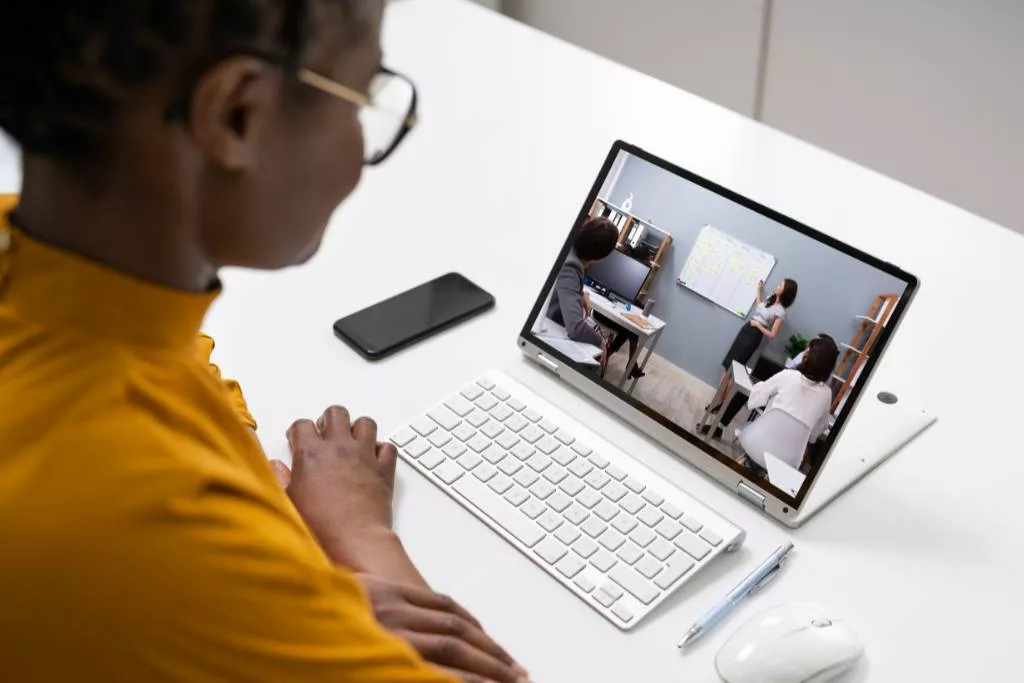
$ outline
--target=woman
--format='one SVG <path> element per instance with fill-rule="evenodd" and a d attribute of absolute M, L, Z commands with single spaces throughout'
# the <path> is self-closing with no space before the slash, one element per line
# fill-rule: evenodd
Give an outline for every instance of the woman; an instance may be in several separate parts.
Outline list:
<path fill-rule="evenodd" d="M 804 359 L 797 369 L 785 369 L 764 382 L 756 384 L 752 389 L 747 405 L 753 410 L 766 407 L 785 412 L 809 428 L 809 441 L 815 441 L 825 430 L 831 410 L 832 392 L 828 385 L 838 360 L 839 352 L 835 342 L 829 337 L 824 336 L 812 340 L 806 349 Z M 746 461 L 749 468 L 759 473 L 764 474 L 764 463 L 751 458 L 763 459 L 763 455 L 753 448 Z M 741 443 L 748 447 L 758 440 L 753 433 L 758 423 L 756 421 L 745 430 Z"/>
<path fill-rule="evenodd" d="M 519 681 L 525 674 L 463 609 L 428 589 L 391 528 L 395 449 L 377 441 L 377 425 L 334 406 L 315 421 L 299 420 L 288 433 L 295 464 L 286 491 L 279 484 L 230 390 L 210 368 L 198 328 L 218 292 L 218 270 L 227 266 L 274 269 L 302 263 L 316 253 L 329 217 L 357 184 L 364 164 L 381 162 L 409 130 L 412 112 L 382 111 L 368 95 L 399 78 L 380 67 L 380 0 L 219 0 L 152 3 L 135 0 L 9 0 L 0 27 L 0 126 L 23 151 L 23 192 L 10 229 L 0 225 L 0 534 L 5 543 L 0 575 L 0 653 L 7 680 L 353 682 Z"/>
<path fill-rule="evenodd" d="M 764 281 L 758 283 L 755 306 L 748 322 L 741 327 L 722 362 L 723 370 L 719 386 L 708 408 L 713 413 L 717 413 L 722 407 L 721 403 L 731 387 L 731 376 L 730 371 L 733 361 L 746 365 L 765 339 L 772 340 L 778 335 L 787 315 L 787 310 L 795 302 L 798 290 L 798 284 L 793 279 L 784 279 L 778 286 L 773 294 L 765 300 L 763 295 Z M 711 427 L 706 426 L 701 431 L 706 435 Z"/>

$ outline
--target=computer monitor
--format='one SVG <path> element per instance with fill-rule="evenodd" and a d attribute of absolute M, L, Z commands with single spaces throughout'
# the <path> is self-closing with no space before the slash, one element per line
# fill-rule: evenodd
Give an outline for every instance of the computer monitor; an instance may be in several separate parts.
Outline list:
<path fill-rule="evenodd" d="M 587 276 L 589 280 L 603 288 L 607 289 L 609 294 L 631 303 L 637 303 L 640 292 L 650 273 L 651 267 L 627 255 L 616 249 L 605 259 L 591 266 L 587 271 Z"/>

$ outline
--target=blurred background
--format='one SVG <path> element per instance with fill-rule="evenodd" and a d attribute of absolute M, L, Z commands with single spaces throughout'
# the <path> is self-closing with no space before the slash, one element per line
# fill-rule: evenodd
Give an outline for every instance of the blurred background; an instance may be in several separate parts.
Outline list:
<path fill-rule="evenodd" d="M 626 0 L 477 0 L 480 4 L 879 171 L 1020 232 L 1024 232 L 1024 203 L 1018 198 L 1024 187 L 1024 0 Z"/>

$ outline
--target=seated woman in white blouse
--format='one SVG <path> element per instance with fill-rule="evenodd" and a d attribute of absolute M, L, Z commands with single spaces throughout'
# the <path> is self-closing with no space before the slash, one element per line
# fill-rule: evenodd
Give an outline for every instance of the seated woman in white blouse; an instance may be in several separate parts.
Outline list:
<path fill-rule="evenodd" d="M 786 413 L 809 428 L 809 441 L 816 440 L 825 430 L 831 410 L 832 392 L 828 384 L 839 356 L 837 345 L 831 337 L 823 336 L 811 341 L 806 350 L 803 360 L 797 368 L 783 370 L 768 380 L 755 385 L 752 389 L 747 405 L 752 410 L 766 407 Z M 762 470 L 761 465 L 748 458 L 747 464 L 751 469 Z"/>

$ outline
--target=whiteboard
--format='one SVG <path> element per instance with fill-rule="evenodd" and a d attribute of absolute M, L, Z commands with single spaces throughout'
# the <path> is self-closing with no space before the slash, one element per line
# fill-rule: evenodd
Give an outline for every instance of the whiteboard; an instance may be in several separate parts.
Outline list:
<path fill-rule="evenodd" d="M 756 300 L 758 282 L 767 280 L 776 263 L 775 257 L 743 242 L 707 224 L 702 230 L 676 282 L 681 285 L 708 299 L 741 318 L 745 319 Z"/>

